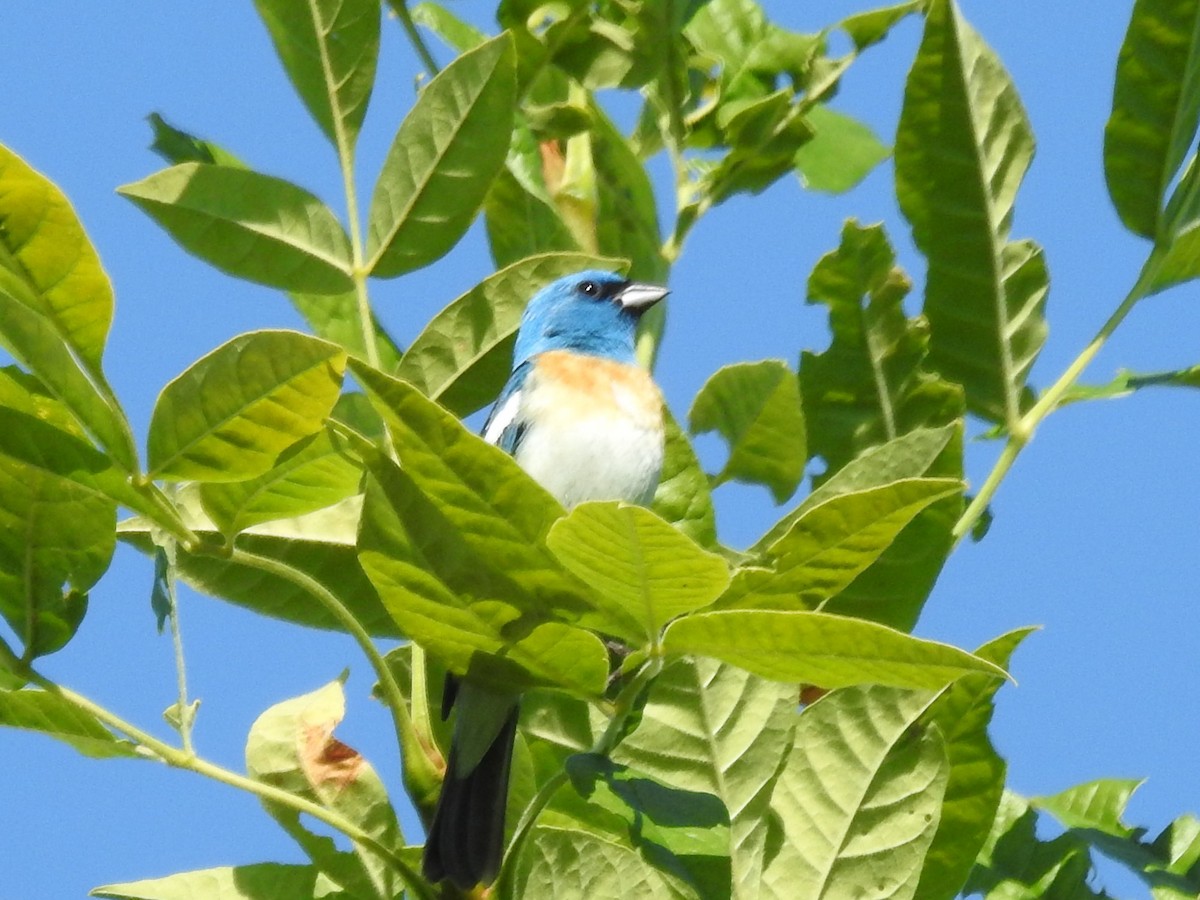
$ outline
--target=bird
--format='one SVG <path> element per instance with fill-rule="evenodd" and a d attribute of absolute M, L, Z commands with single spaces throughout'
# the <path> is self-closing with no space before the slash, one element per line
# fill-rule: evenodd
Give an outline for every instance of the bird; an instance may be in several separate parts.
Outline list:
<path fill-rule="evenodd" d="M 485 423 L 481 436 L 512 455 L 520 466 L 568 509 L 585 501 L 618 500 L 644 505 L 652 501 L 662 468 L 664 444 L 662 395 L 647 371 L 637 363 L 635 346 L 638 323 L 643 313 L 667 296 L 667 288 L 627 279 L 610 271 L 586 270 L 557 279 L 539 291 L 526 306 L 517 331 L 511 373 Z M 422 867 L 424 876 L 433 884 L 447 879 L 463 891 L 495 881 L 502 861 L 509 774 L 518 718 L 519 697 L 448 675 L 441 709 L 444 719 L 454 707 L 456 716 L 443 784 L 427 836 Z"/>

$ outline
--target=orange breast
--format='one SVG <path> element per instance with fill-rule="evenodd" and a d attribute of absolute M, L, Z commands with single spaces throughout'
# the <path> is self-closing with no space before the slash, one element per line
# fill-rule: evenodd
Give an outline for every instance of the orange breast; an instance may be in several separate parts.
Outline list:
<path fill-rule="evenodd" d="M 538 356 L 535 371 L 544 388 L 551 388 L 553 392 L 571 395 L 562 397 L 563 403 L 583 415 L 620 414 L 644 422 L 647 427 L 657 427 L 661 420 L 662 396 L 647 372 L 640 367 L 566 351 L 548 351 Z"/>

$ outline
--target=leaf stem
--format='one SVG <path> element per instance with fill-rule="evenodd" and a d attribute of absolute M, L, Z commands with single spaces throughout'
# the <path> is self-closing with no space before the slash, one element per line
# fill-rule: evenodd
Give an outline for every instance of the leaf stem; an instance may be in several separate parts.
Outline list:
<path fill-rule="evenodd" d="M 422 63 L 432 76 L 438 74 L 439 68 L 418 30 L 408 9 L 406 0 L 390 0 L 390 6 L 400 22 L 410 42 Z"/>
<path fill-rule="evenodd" d="M 172 767 L 190 771 L 258 796 L 262 800 L 275 803 L 312 816 L 344 834 L 353 841 L 368 848 L 395 870 L 415 896 L 427 900 L 434 900 L 434 896 L 424 881 L 400 855 L 378 841 L 352 821 L 337 812 L 265 782 L 255 780 L 198 757 L 191 751 L 174 747 L 156 738 L 102 706 L 30 669 L 26 669 L 30 682 L 89 714 L 113 730 L 127 737 L 155 758 Z"/>
<path fill-rule="evenodd" d="M 400 747 L 412 749 L 423 746 L 409 713 L 404 695 L 391 669 L 375 645 L 371 636 L 348 608 L 324 585 L 306 573 L 275 559 L 235 548 L 230 555 L 231 561 L 264 571 L 289 581 L 309 593 L 346 629 L 359 645 L 374 670 L 385 702 L 391 713 Z M 415 770 L 417 777 L 426 779 L 426 783 L 435 783 L 440 780 L 440 774 L 427 754 L 408 752 L 407 766 Z"/>
<path fill-rule="evenodd" d="M 628 719 L 636 707 L 638 700 L 651 682 L 661 672 L 663 663 L 661 656 L 653 656 L 623 689 L 613 704 L 613 714 L 605 730 L 589 749 L 588 753 L 607 757 L 613 752 L 627 734 Z M 537 819 L 558 790 L 565 784 L 569 777 L 565 767 L 545 782 L 525 809 L 510 841 L 496 882 L 498 896 L 510 895 L 508 880 L 512 878 L 516 861 Z"/>
<path fill-rule="evenodd" d="M 999 486 L 1023 449 L 1032 439 L 1040 423 L 1058 407 L 1063 397 L 1076 382 L 1138 302 L 1153 292 L 1153 282 L 1161 259 L 1156 249 L 1148 258 L 1137 280 L 1116 310 L 1111 314 L 1091 341 L 1055 382 L 1017 422 L 1010 432 L 1005 446 L 984 483 L 953 528 L 952 533 L 955 544 L 968 534 L 983 514 Z"/>
<path fill-rule="evenodd" d="M 191 757 L 195 755 L 192 734 L 194 712 L 189 703 L 185 660 L 179 616 L 178 598 L 175 586 L 176 546 L 174 540 L 168 540 L 165 550 L 167 561 L 166 583 L 169 602 L 169 620 L 175 661 L 177 688 L 177 705 L 178 727 L 184 752 Z"/>

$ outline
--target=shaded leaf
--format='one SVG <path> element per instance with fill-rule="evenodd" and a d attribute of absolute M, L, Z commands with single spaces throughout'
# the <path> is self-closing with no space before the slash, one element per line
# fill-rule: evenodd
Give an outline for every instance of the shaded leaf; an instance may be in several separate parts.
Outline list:
<path fill-rule="evenodd" d="M 239 534 L 236 546 L 249 552 L 277 560 L 315 579 L 334 593 L 368 632 L 377 637 L 399 637 L 399 632 L 358 563 L 355 541 L 362 499 L 353 497 L 332 507 L 297 518 L 270 521 Z M 311 627 L 341 631 L 345 627 L 302 588 L 285 579 L 219 555 L 189 554 L 180 545 L 177 549 L 177 575 L 195 589 L 265 615 Z M 181 488 L 176 498 L 189 526 L 207 542 L 219 543 L 216 526 L 202 511 L 195 484 Z M 153 526 L 141 518 L 120 523 L 117 537 L 146 554 L 154 554 Z"/>
<path fill-rule="evenodd" d="M 1079 401 L 1112 399 L 1124 397 L 1145 388 L 1158 386 L 1200 388 L 1200 365 L 1180 370 L 1151 373 L 1138 373 L 1123 369 L 1118 370 L 1117 374 L 1109 383 L 1101 385 L 1076 384 L 1061 397 L 1060 406 Z"/>
<path fill-rule="evenodd" d="M 902 304 L 910 286 L 909 278 L 895 264 L 895 257 L 881 224 L 861 227 L 852 219 L 845 224 L 838 249 L 823 256 L 809 277 L 807 302 L 827 304 L 833 339 L 828 349 L 818 355 L 805 350 L 800 359 L 800 382 L 806 418 L 812 426 L 808 452 L 823 457 L 829 471 L 836 471 L 868 447 L 891 440 L 918 427 L 942 425 L 959 418 L 963 412 L 962 391 L 922 369 L 928 348 L 928 326 L 923 318 L 906 318 Z"/>
<path fill-rule="evenodd" d="M 807 124 L 816 132 L 796 150 L 793 161 L 805 186 L 810 189 L 830 193 L 843 193 L 854 187 L 890 155 L 890 151 L 866 124 L 819 103 L 806 111 L 805 116 Z"/>
<path fill-rule="evenodd" d="M 1104 135 L 1104 165 L 1109 194 L 1123 223 L 1130 231 L 1157 241 L 1164 236 L 1162 214 L 1168 190 L 1193 143 L 1200 112 L 1200 6 L 1190 0 L 1141 0 L 1135 3 L 1117 62 L 1112 109 Z"/>
<path fill-rule="evenodd" d="M 270 470 L 256 478 L 238 482 L 201 484 L 199 490 L 204 509 L 225 534 L 235 534 L 259 523 L 304 515 L 330 506 L 358 493 L 362 468 L 347 456 L 328 432 L 320 432 L 301 440 L 284 451 Z"/>
<path fill-rule="evenodd" d="M 493 514 L 490 519 L 477 515 L 467 518 L 462 507 L 436 505 L 405 471 L 382 459 L 372 463 L 359 539 L 359 559 L 386 607 L 404 633 L 453 670 L 497 689 L 519 691 L 540 683 L 594 696 L 603 691 L 609 662 L 603 645 L 593 634 L 553 619 L 563 608 L 563 597 L 539 591 L 539 587 L 557 576 L 551 569 L 524 571 L 517 560 L 534 549 L 517 543 L 511 525 Z M 489 541 L 493 552 L 480 552 Z"/>
<path fill-rule="evenodd" d="M 68 201 L 55 186 L 8 149 L 0 145 L 0 341 L 18 362 L 34 372 L 51 392 L 127 472 L 137 472 L 138 465 L 129 424 L 101 371 L 101 358 L 113 311 L 112 289 L 95 252 Z"/>
<path fill-rule="evenodd" d="M 174 126 L 169 123 L 157 112 L 149 114 L 148 118 L 153 134 L 153 140 L 149 148 L 170 164 L 187 162 L 212 163 L 228 166 L 248 168 L 241 160 L 216 143 L 199 137 Z"/>
<path fill-rule="evenodd" d="M 848 33 L 854 43 L 856 51 L 860 53 L 870 46 L 883 40 L 894 25 L 907 16 L 920 11 L 922 0 L 908 0 L 910 1 L 849 16 L 840 22 L 840 28 Z"/>
<path fill-rule="evenodd" d="M 794 492 L 802 476 L 806 458 L 804 421 L 796 375 L 782 361 L 766 360 L 758 363 L 742 363 L 724 367 L 709 379 L 694 400 L 688 415 L 690 429 L 694 434 L 717 430 L 729 446 L 729 457 L 715 481 L 737 480 L 764 484 L 771 490 L 776 502 L 783 502 Z"/>
<path fill-rule="evenodd" d="M 580 504 L 552 527 L 546 541 L 550 549 L 565 567 L 594 589 L 597 604 L 610 609 L 613 623 L 629 620 L 635 626 L 632 630 L 614 632 L 636 646 L 657 643 L 658 633 L 672 618 L 710 605 L 729 583 L 729 568 L 722 558 L 703 549 L 649 510 L 627 504 L 589 502 Z"/>
<path fill-rule="evenodd" d="M 288 297 L 294 308 L 301 314 L 317 336 L 342 346 L 348 353 L 364 360 L 368 359 L 367 345 L 364 337 L 357 293 L 351 291 L 335 294 L 289 293 Z M 379 366 L 385 371 L 394 371 L 403 352 L 373 314 L 371 320 Z"/>
<path fill-rule="evenodd" d="M 947 379 L 964 385 L 968 408 L 983 417 L 1013 427 L 1031 400 L 1025 381 L 1047 334 L 1043 313 L 1049 281 L 1041 249 L 1029 241 L 1008 241 L 1015 195 L 1033 154 L 1033 139 L 1021 101 L 1002 63 L 961 16 L 953 0 L 936 0 L 930 5 L 921 47 L 908 78 L 895 149 L 897 194 L 902 211 L 912 225 L 914 241 L 929 262 L 924 309 L 930 324 L 930 363 Z"/>
<path fill-rule="evenodd" d="M 586 831 L 558 828 L 536 827 L 514 874 L 514 896 L 545 897 L 555 896 L 580 897 L 636 896 L 648 900 L 685 900 L 694 896 L 681 879 L 649 865 L 637 851 L 615 841 L 605 839 Z"/>
<path fill-rule="evenodd" d="M 180 873 L 160 878 L 106 885 L 92 889 L 89 895 L 119 900 L 193 900 L 202 896 L 206 900 L 298 900 L 314 896 L 319 870 L 311 866 L 262 863 L 243 866 L 213 868 Z"/>
<path fill-rule="evenodd" d="M 148 465 L 151 478 L 235 481 L 260 475 L 270 469 L 278 455 L 297 440 L 319 431 L 338 397 L 347 354 L 333 344 L 293 331 L 256 331 L 236 337 L 199 360 L 164 388 L 155 406 L 148 437 Z"/>
<path fill-rule="evenodd" d="M 993 699 L 1002 682 L 984 675 L 969 675 L 955 682 L 938 697 L 924 715 L 923 721 L 937 727 L 942 735 L 949 764 L 949 775 L 936 833 L 926 855 L 917 895 L 926 900 L 955 897 L 970 873 L 973 862 L 987 838 L 1004 789 L 1006 764 L 993 747 L 987 732 L 994 708 Z M 1007 668 L 1012 652 L 1034 629 L 1018 629 L 988 643 L 976 650 L 976 655 Z"/>
<path fill-rule="evenodd" d="M 352 289 L 350 244 L 336 216 L 312 194 L 289 182 L 239 167 L 198 163 L 181 163 L 117 190 L 158 222 L 184 249 L 233 276 L 284 289 L 322 293 L 338 293 Z"/>
<path fill-rule="evenodd" d="M 341 681 L 334 681 L 319 690 L 278 704 L 263 712 L 251 727 L 246 746 L 246 763 L 249 776 L 314 802 L 343 816 L 380 844 L 397 849 L 405 843 L 383 784 L 374 769 L 359 753 L 332 736 L 346 713 Z M 392 867 L 366 846 L 354 844 L 358 865 L 352 865 L 345 854 L 328 852 L 333 843 L 306 831 L 297 811 L 265 800 L 262 805 L 304 848 L 318 866 L 353 892 L 361 884 L 375 896 L 397 896 L 403 886 Z"/>
<path fill-rule="evenodd" d="M 512 344 L 525 307 L 536 292 L 560 276 L 591 268 L 621 271 L 625 268 L 621 261 L 574 253 L 535 255 L 491 275 L 433 317 L 404 355 L 395 373 L 456 414 L 467 416 L 496 398 L 512 370 Z"/>
<path fill-rule="evenodd" d="M 378 52 L 381 10 L 379 0 L 311 0 L 303 4 L 290 0 L 255 0 L 255 4 L 270 33 L 277 52 L 298 95 L 344 161 L 349 159 L 365 114 L 374 80 Z"/>
<path fill-rule="evenodd" d="M 682 659 L 671 662 L 654 682 L 638 728 L 619 745 L 612 758 L 663 782 L 686 790 L 707 792 L 719 798 L 728 811 L 731 823 L 729 852 L 732 865 L 732 897 L 748 900 L 758 897 L 763 866 L 768 852 L 766 821 L 776 778 L 791 748 L 796 696 L 794 687 L 762 680 L 744 671 L 704 659 Z"/>
<path fill-rule="evenodd" d="M 1049 841 L 1040 841 L 1035 834 L 1036 815 L 1023 799 L 1005 790 L 987 841 L 963 890 L 964 894 L 980 893 L 986 900 L 1039 900 L 1045 896 L 1068 900 L 1108 900 L 1108 894 L 1091 888 L 1092 863 L 1086 844 L 1068 833 Z"/>
<path fill-rule="evenodd" d="M 118 738 L 94 717 L 55 693 L 36 688 L 27 688 L 20 690 L 0 690 L 0 725 L 36 731 L 63 741 L 85 756 L 96 758 L 131 757 L 136 755 L 134 745 Z"/>
<path fill-rule="evenodd" d="M 716 658 L 766 678 L 795 683 L 808 683 L 830 688 L 867 684 L 877 684 L 909 688 L 938 689 L 969 673 L 980 672 L 1003 678 L 1004 670 L 967 652 L 945 644 L 916 638 L 873 622 L 807 611 L 734 610 L 697 613 L 677 620 L 667 627 L 663 645 L 669 654 L 694 654 Z"/>
<path fill-rule="evenodd" d="M 516 89 L 512 40 L 505 34 L 459 57 L 426 87 L 401 126 L 387 155 L 373 195 L 368 218 L 367 267 L 375 277 L 393 277 L 421 267 L 445 254 L 461 236 L 480 207 L 508 147 Z"/>
<path fill-rule="evenodd" d="M 656 513 L 703 547 L 711 548 L 717 545 L 715 513 L 707 477 L 688 438 L 668 410 L 664 409 L 664 460 L 652 507 Z"/>
<path fill-rule="evenodd" d="M 927 848 L 935 832 L 949 768 L 939 732 L 935 729 L 909 731 L 933 697 L 927 693 L 871 687 L 840 690 L 805 710 L 799 718 L 793 751 L 772 798 L 772 807 L 781 817 L 783 833 L 780 851 L 768 867 L 764 879 L 775 898 L 846 898 L 863 895 L 907 900 L 914 896 Z"/>

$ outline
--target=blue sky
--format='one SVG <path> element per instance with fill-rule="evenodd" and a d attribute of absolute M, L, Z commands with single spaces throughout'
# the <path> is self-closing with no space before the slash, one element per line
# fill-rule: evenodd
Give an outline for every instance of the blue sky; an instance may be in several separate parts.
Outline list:
<path fill-rule="evenodd" d="M 1200 484 L 1193 461 L 1200 430 L 1200 392 L 1159 391 L 1119 401 L 1075 406 L 1052 417 L 1020 460 L 994 502 L 996 520 L 985 542 L 962 546 L 945 569 L 918 628 L 920 634 L 970 647 L 1026 623 L 1045 626 L 1018 653 L 1013 671 L 1021 686 L 1003 690 L 993 732 L 1016 791 L 1037 795 L 1105 776 L 1150 778 L 1131 804 L 1130 822 L 1158 831 L 1174 816 L 1200 806 L 1200 773 L 1195 762 L 1200 533 L 1195 526 Z M 194 360 L 242 330 L 301 325 L 282 295 L 234 280 L 187 256 L 114 189 L 162 166 L 149 150 L 148 112 L 222 143 L 258 168 L 302 183 L 340 209 L 340 181 L 332 151 L 292 94 L 250 1 L 170 5 L 146 0 L 100 5 L 44 0 L 8 8 L 0 40 L 0 140 L 58 183 L 72 199 L 115 285 L 118 306 L 105 366 L 139 433 L 143 436 L 157 391 Z M 1128 0 L 1094 0 L 1084 21 L 1072 3 L 962 1 L 965 13 L 1005 61 L 1026 104 L 1038 142 L 1037 156 L 1019 197 L 1013 233 L 1044 244 L 1051 274 L 1050 337 L 1034 372 L 1034 384 L 1046 386 L 1069 364 L 1131 285 L 1147 248 L 1121 229 L 1105 193 L 1100 152 L 1115 60 L 1129 11 Z M 299 860 L 298 852 L 249 797 L 191 775 L 136 761 L 95 763 L 41 736 L 0 731 L 0 828 L 5 847 L 0 872 L 6 897 L 81 898 L 94 885 L 219 864 Z M 697 228 L 672 276 L 672 306 L 658 376 L 677 416 L 710 374 L 728 362 L 776 357 L 794 364 L 801 348 L 823 349 L 828 335 L 821 311 L 803 304 L 806 275 L 820 255 L 835 247 L 843 218 L 884 222 L 918 285 L 924 273 L 892 198 L 890 166 L 886 164 L 853 193 L 835 199 L 805 192 L 789 179 L 759 198 L 739 198 L 717 209 Z M 228 605 L 184 592 L 182 614 L 192 691 L 203 700 L 196 739 L 201 752 L 239 770 L 245 731 L 266 706 L 324 684 L 350 665 L 349 715 L 338 735 L 372 759 L 389 785 L 398 785 L 398 767 L 382 711 L 367 698 L 369 671 L 348 640 L 262 620 Z M 170 641 L 156 636 L 149 606 L 150 566 L 134 552 L 121 547 L 76 641 L 43 665 L 46 672 L 165 736 L 160 714 L 175 698 Z M 1089 371 L 1089 381 L 1106 381 L 1119 366 L 1149 372 L 1200 363 L 1200 288 L 1185 286 L 1143 303 Z M 428 271 L 375 286 L 376 307 L 403 343 L 435 310 L 491 272 L 479 224 L 458 249 Z M 920 35 L 914 20 L 856 64 L 834 106 L 866 119 L 889 142 L 898 116 L 903 78 Z M 412 95 L 416 65 L 394 22 L 386 22 L 379 80 L 361 143 L 359 180 L 365 193 Z M 764 489 L 727 486 L 718 491 L 721 534 L 735 546 L 753 540 L 777 515 Z M 765 6 L 782 25 L 811 30 L 866 4 L 770 0 Z M 979 443 L 970 448 L 970 479 L 981 482 L 998 447 Z M 485 23 L 490 4 L 457 0 L 454 10 Z M 1120 896 L 1145 895 L 1134 882 L 1112 880 Z M 700 445 L 714 467 L 721 451 L 707 440 Z"/>

